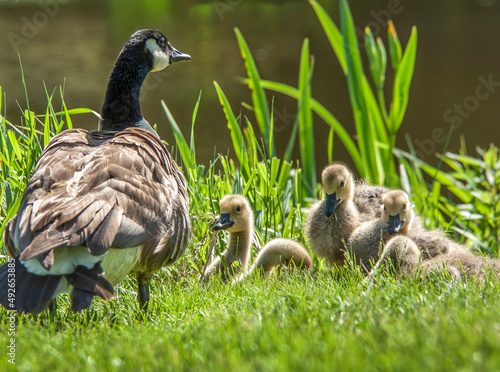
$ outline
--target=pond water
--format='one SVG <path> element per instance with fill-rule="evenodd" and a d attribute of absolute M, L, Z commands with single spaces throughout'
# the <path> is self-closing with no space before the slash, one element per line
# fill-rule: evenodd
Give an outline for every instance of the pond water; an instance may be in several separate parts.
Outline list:
<path fill-rule="evenodd" d="M 249 89 L 235 78 L 246 75 L 232 28 L 238 27 L 246 38 L 255 57 L 262 77 L 297 86 L 298 61 L 302 40 L 308 36 L 315 63 L 312 95 L 333 112 L 351 134 L 355 132 L 345 78 L 314 13 L 307 1 L 257 1 L 243 0 L 197 1 L 52 0 L 43 2 L 0 0 L 0 85 L 7 98 L 4 108 L 10 121 L 17 121 L 20 114 L 16 101 L 26 108 L 17 51 L 21 57 L 32 110 L 42 114 L 47 106 L 43 82 L 49 91 L 64 84 L 64 96 L 68 108 L 87 107 L 100 112 L 109 74 L 118 52 L 131 33 L 140 28 L 156 28 L 162 30 L 176 48 L 193 56 L 190 63 L 177 64 L 148 78 L 141 97 L 143 113 L 149 122 L 158 124 L 160 136 L 173 144 L 173 136 L 160 103 L 164 99 L 187 137 L 189 132 L 192 111 L 201 89 L 202 98 L 195 130 L 198 161 L 207 162 L 217 153 L 227 153 L 231 137 L 213 85 L 214 79 L 221 85 L 236 112 L 253 117 L 240 103 L 251 101 Z M 377 1 L 350 1 L 356 24 L 363 27 L 367 24 L 386 41 L 385 23 L 389 16 L 393 19 L 401 41 L 405 46 L 412 24 L 418 27 L 418 46 L 416 66 L 408 109 L 398 140 L 398 147 L 408 149 L 404 134 L 409 134 L 423 159 L 436 164 L 435 151 L 442 151 L 445 136 L 451 125 L 455 125 L 449 149 L 458 151 L 460 135 L 465 137 L 469 152 L 474 153 L 475 146 L 487 147 L 492 142 L 500 145 L 500 4 L 495 0 L 456 0 L 449 2 L 399 0 Z M 274 104 L 277 124 L 281 130 L 276 135 L 278 155 L 284 152 L 297 108 L 295 101 L 276 95 Z M 315 134 L 318 168 L 327 162 L 326 149 L 328 126 L 316 117 Z M 92 129 L 98 124 L 95 116 L 74 116 L 74 125 Z M 351 164 L 343 145 L 337 138 L 334 147 L 334 158 Z M 338 0 L 321 2 L 338 22 Z"/>

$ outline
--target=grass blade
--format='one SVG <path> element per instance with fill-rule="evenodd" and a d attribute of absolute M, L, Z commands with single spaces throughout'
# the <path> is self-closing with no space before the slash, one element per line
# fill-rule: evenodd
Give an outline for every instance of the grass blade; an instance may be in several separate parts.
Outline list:
<path fill-rule="evenodd" d="M 248 45 L 246 41 L 238 28 L 235 28 L 235 32 L 240 50 L 242 56 L 244 60 L 248 78 L 248 85 L 252 92 L 252 98 L 256 120 L 264 140 L 266 148 L 269 152 L 270 144 L 269 145 L 270 126 L 270 115 L 265 92 L 260 83 L 261 79 Z M 270 157 L 274 156 L 274 153 L 268 153 Z"/>
<path fill-rule="evenodd" d="M 369 85 L 364 73 L 360 54 L 354 22 L 350 9 L 346 0 L 341 0 L 340 6 L 341 29 L 344 40 L 344 47 L 346 56 L 347 68 L 347 78 L 350 98 L 356 125 L 356 130 L 358 137 L 358 143 L 361 153 L 362 158 L 368 171 L 367 175 L 371 182 L 379 183 L 383 182 L 377 171 L 379 167 L 380 159 L 373 145 L 377 138 L 373 132 L 373 123 L 368 112 L 367 104 L 365 96 L 365 91 Z"/>
<path fill-rule="evenodd" d="M 194 164 L 196 164 L 195 142 L 194 135 L 194 126 L 196 119 L 201 99 L 202 92 L 201 89 L 195 106 L 195 107 L 193 111 L 192 120 L 191 130 L 190 141 L 190 150 L 193 155 Z"/>
<path fill-rule="evenodd" d="M 304 173 L 304 179 L 309 194 L 313 195 L 316 185 L 317 180 L 316 175 L 314 137 L 312 112 L 310 107 L 311 93 L 311 80 L 313 68 L 313 61 L 310 66 L 309 41 L 306 37 L 303 43 L 301 52 L 299 76 L 299 86 L 300 100 L 298 101 L 299 119 L 299 143 L 302 165 Z"/>
<path fill-rule="evenodd" d="M 402 123 L 408 103 L 409 97 L 409 90 L 413 75 L 415 63 L 417 46 L 417 32 L 416 27 L 413 27 L 408 43 L 400 63 L 396 71 L 394 80 L 392 104 L 391 103 L 390 111 L 389 132 L 392 134 L 396 134 Z"/>
<path fill-rule="evenodd" d="M 186 168 L 189 168 L 194 166 L 192 159 L 190 150 L 186 140 L 181 131 L 165 102 L 162 99 L 161 104 L 168 119 L 172 128 L 175 140 L 184 163 Z"/>
<path fill-rule="evenodd" d="M 343 71 L 347 76 L 347 68 L 346 57 L 344 47 L 344 41 L 341 33 L 338 28 L 324 9 L 318 2 L 314 0 L 309 1 L 315 12 L 334 51 L 341 66 Z"/>
<path fill-rule="evenodd" d="M 357 147 L 350 135 L 339 121 L 323 105 L 313 98 L 311 98 L 310 104 L 312 110 L 326 122 L 335 132 L 344 145 L 356 166 L 358 171 L 362 177 L 365 177 L 366 171 Z M 285 84 L 266 80 L 262 80 L 261 83 L 264 88 L 286 95 L 295 99 L 299 100 L 301 96 L 298 89 Z"/>
<path fill-rule="evenodd" d="M 219 100 L 223 108 L 226 118 L 228 122 L 228 128 L 230 129 L 233 146 L 235 153 L 241 165 L 246 164 L 247 152 L 242 133 L 235 116 L 227 99 L 227 98 L 218 83 L 214 81 L 214 83 Z"/>
<path fill-rule="evenodd" d="M 13 131 L 9 130 L 8 133 L 8 137 L 10 141 L 11 147 L 18 159 L 22 162 L 23 158 L 19 143 Z"/>

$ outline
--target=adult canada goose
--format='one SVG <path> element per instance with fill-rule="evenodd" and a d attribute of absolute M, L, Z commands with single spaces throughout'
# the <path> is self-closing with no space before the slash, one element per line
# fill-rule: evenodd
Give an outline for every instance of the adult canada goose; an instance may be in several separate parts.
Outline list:
<path fill-rule="evenodd" d="M 334 164 L 326 167 L 322 173 L 322 182 L 325 195 L 325 199 L 317 202 L 311 208 L 305 227 L 305 231 L 312 251 L 319 256 L 323 258 L 329 263 L 340 267 L 344 265 L 344 257 L 345 245 L 353 231 L 360 225 L 361 221 L 360 213 L 353 202 L 354 192 L 354 182 L 353 177 L 349 170 L 344 166 L 340 164 Z"/>
<path fill-rule="evenodd" d="M 8 224 L 4 233 L 4 242 L 9 253 L 15 257 L 15 302 L 10 302 L 7 289 L 8 263 L 0 268 L 0 302 L 5 308 L 36 314 L 47 308 L 53 298 L 63 291 L 71 291 L 72 309 L 77 312 L 89 306 L 94 295 L 109 300 L 114 294 L 113 287 L 131 272 L 137 273 L 139 305 L 145 309 L 149 300 L 149 283 L 154 273 L 163 266 L 173 263 L 186 249 L 191 233 L 188 194 L 185 181 L 176 164 L 157 135 L 143 117 L 140 109 L 139 96 L 142 83 L 149 71 L 159 71 L 176 61 L 190 60 L 190 56 L 176 51 L 160 31 L 146 29 L 134 32 L 119 54 L 110 78 L 102 111 L 101 130 L 91 132 L 81 129 L 68 130 L 53 138 L 40 157 L 24 194 L 17 214 Z"/>
<path fill-rule="evenodd" d="M 278 238 L 270 241 L 263 247 L 256 259 L 255 263 L 248 272 L 247 269 L 250 257 L 254 219 L 250 203 L 243 195 L 225 195 L 219 203 L 221 214 L 219 220 L 213 230 L 227 230 L 229 234 L 229 245 L 222 255 L 223 259 L 218 256 L 205 272 L 204 276 L 220 275 L 223 282 L 227 281 L 238 274 L 242 274 L 237 280 L 241 280 L 256 270 L 261 269 L 268 275 L 275 267 L 283 265 L 288 266 L 292 265 L 305 269 L 312 269 L 312 260 L 307 251 L 298 243 L 289 239 Z M 237 267 L 233 265 L 237 262 Z"/>
<path fill-rule="evenodd" d="M 390 190 L 382 195 L 382 205 L 379 219 L 370 222 L 366 222 L 359 226 L 352 234 L 347 244 L 347 251 L 352 254 L 356 264 L 364 266 L 365 270 L 370 269 L 370 261 L 373 265 L 378 261 L 384 246 L 392 236 L 399 233 L 404 234 L 408 233 L 410 228 L 415 229 L 415 221 L 419 221 L 415 216 L 408 196 L 403 190 Z M 399 248 L 395 250 L 399 253 Z"/>
<path fill-rule="evenodd" d="M 214 227 L 214 231 L 225 230 L 229 232 L 229 241 L 228 246 L 222 255 L 223 259 L 217 257 L 205 271 L 204 276 L 206 278 L 213 275 L 220 275 L 221 280 L 224 282 L 238 274 L 247 270 L 251 249 L 254 220 L 252 209 L 247 198 L 241 195 L 235 194 L 225 196 L 219 201 L 220 211 L 220 218 Z"/>

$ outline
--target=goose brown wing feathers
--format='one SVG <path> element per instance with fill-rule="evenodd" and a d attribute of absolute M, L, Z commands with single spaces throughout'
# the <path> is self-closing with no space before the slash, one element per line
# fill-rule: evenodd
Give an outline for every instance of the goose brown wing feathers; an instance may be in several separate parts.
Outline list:
<path fill-rule="evenodd" d="M 23 261 L 36 257 L 48 271 L 53 263 L 53 249 L 63 245 L 70 246 L 85 245 L 92 255 L 102 255 L 109 247 L 124 248 L 146 244 L 157 254 L 164 247 L 177 250 L 175 259 L 184 251 L 189 236 L 190 226 L 188 215 L 188 198 L 185 181 L 177 166 L 158 137 L 146 130 L 135 128 L 129 128 L 120 132 L 90 132 L 80 129 L 66 131 L 52 140 L 39 159 L 20 206 L 14 225 L 9 227 L 11 244 L 15 246 L 12 250 L 21 255 Z M 174 225 L 180 220 L 174 211 L 178 206 L 183 213 L 181 227 Z M 168 245 L 170 237 L 179 241 Z M 167 259 L 167 252 L 161 257 Z"/>

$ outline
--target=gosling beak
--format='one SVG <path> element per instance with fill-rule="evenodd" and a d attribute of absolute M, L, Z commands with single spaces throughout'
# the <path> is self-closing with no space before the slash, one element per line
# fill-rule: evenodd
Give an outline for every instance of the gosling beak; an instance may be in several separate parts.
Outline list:
<path fill-rule="evenodd" d="M 170 59 L 171 64 L 172 63 L 180 61 L 189 61 L 191 60 L 191 56 L 187 54 L 182 53 L 172 46 L 173 53 Z"/>
<path fill-rule="evenodd" d="M 389 215 L 389 232 L 390 234 L 394 234 L 399 232 L 402 226 L 404 221 L 401 221 L 399 214 L 398 214 L 394 216 Z"/>
<path fill-rule="evenodd" d="M 326 217 L 330 217 L 334 212 L 340 201 L 341 200 L 336 198 L 336 192 L 332 193 L 334 194 L 326 194 L 325 203 L 325 207 L 324 212 Z"/>
<path fill-rule="evenodd" d="M 234 222 L 229 220 L 230 214 L 228 213 L 225 213 L 221 214 L 219 219 L 215 226 L 212 228 L 216 231 L 221 230 L 225 230 L 233 226 L 234 224 Z"/>

